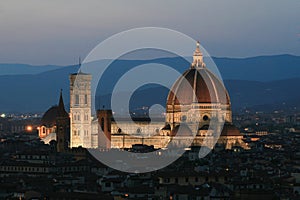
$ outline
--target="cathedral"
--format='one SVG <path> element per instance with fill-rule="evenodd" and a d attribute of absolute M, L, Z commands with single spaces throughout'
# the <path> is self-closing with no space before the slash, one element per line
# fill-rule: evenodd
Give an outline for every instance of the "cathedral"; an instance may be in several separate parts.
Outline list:
<path fill-rule="evenodd" d="M 70 75 L 70 113 L 66 114 L 61 94 L 59 104 L 51 108 L 45 113 L 41 121 L 41 125 L 38 129 L 40 138 L 46 143 L 56 139 L 59 150 L 76 147 L 93 148 L 130 148 L 135 144 L 153 145 L 156 148 L 165 148 L 171 140 L 179 145 L 183 141 L 188 138 L 192 137 L 193 139 L 191 146 L 206 146 L 212 149 L 216 143 L 223 146 L 227 149 L 237 146 L 247 149 L 248 148 L 243 141 L 243 136 L 237 128 L 232 124 L 232 115 L 230 97 L 224 85 L 205 65 L 198 41 L 193 56 L 193 61 L 190 66 L 174 84 L 168 95 L 166 102 L 166 117 L 164 121 L 160 120 L 152 120 L 150 125 L 148 121 L 138 120 L 134 122 L 139 128 L 134 128 L 125 120 L 117 123 L 113 120 L 112 111 L 103 109 L 97 111 L 97 116 L 91 116 L 91 83 L 92 75 L 80 72 Z M 175 137 L 180 131 L 180 137 Z M 213 142 L 216 137 L 217 141 Z"/>

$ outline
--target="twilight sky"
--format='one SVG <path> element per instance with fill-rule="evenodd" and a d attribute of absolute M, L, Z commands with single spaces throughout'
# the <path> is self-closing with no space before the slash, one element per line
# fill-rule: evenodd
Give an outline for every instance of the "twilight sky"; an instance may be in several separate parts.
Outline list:
<path fill-rule="evenodd" d="M 0 63 L 52 64 L 64 65 L 77 63 L 79 55 L 83 58 L 100 42 L 115 33 L 133 28 L 148 26 L 155 26 L 173 29 L 188 35 L 196 40 L 200 40 L 202 44 L 211 55 L 222 57 L 245 57 L 261 55 L 286 54 L 300 55 L 300 0 L 191 0 L 186 1 L 178 0 L 152 0 L 146 1 L 138 0 L 17 0 L 0 0 Z"/>

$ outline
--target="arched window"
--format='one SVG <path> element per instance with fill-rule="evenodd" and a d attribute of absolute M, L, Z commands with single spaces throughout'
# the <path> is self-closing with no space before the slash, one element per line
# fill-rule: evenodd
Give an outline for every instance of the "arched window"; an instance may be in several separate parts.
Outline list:
<path fill-rule="evenodd" d="M 101 128 L 103 132 L 104 130 L 104 118 L 102 116 L 101 121 Z"/>
<path fill-rule="evenodd" d="M 205 121 L 209 120 L 209 118 L 206 114 L 205 116 L 204 114 L 203 119 Z"/>
<path fill-rule="evenodd" d="M 120 133 L 118 134 L 122 133 L 122 129 L 120 128 L 119 127 L 117 132 Z"/>
<path fill-rule="evenodd" d="M 87 104 L 88 104 L 88 99 L 86 94 L 84 97 L 84 103 Z"/>
<path fill-rule="evenodd" d="M 76 94 L 75 97 L 75 105 L 79 105 L 79 95 Z"/>

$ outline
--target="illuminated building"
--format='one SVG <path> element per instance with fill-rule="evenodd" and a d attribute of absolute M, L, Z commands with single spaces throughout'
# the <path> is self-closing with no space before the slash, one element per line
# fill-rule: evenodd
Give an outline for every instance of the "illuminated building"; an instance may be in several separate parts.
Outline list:
<path fill-rule="evenodd" d="M 193 55 L 193 61 L 191 65 L 175 83 L 169 93 L 166 103 L 166 117 L 165 121 L 154 121 L 140 120 L 134 121 L 138 128 L 134 127 L 127 121 L 118 121 L 118 125 L 112 118 L 112 114 L 111 110 L 97 110 L 97 119 L 93 120 L 91 113 L 91 75 L 81 72 L 70 75 L 70 147 L 103 148 L 130 148 L 135 144 L 139 144 L 152 145 L 156 148 L 163 148 L 172 140 L 178 145 L 188 138 L 194 136 L 192 146 L 202 146 L 205 138 L 209 138 L 205 145 L 212 149 L 215 143 L 216 133 L 220 133 L 218 143 L 222 145 L 227 149 L 231 149 L 234 146 L 240 146 L 244 148 L 248 148 L 243 141 L 243 136 L 240 132 L 232 123 L 232 115 L 230 97 L 224 85 L 205 65 L 199 42 Z M 56 124 L 51 120 L 49 126 L 44 125 L 40 127 L 40 137 L 43 138 L 51 132 L 56 131 Z M 50 115 L 57 112 L 57 107 L 53 107 L 46 112 L 44 116 Z M 174 137 L 178 132 L 178 130 L 183 130 L 183 137 L 174 139 Z M 222 125 L 219 126 L 209 126 L 214 123 Z M 104 141 L 106 137 L 109 141 Z M 195 126 L 197 129 L 192 130 Z"/>
<path fill-rule="evenodd" d="M 77 147 L 81 146 L 87 148 L 91 148 L 92 139 L 91 120 L 92 122 L 91 111 L 91 75 L 80 72 L 79 73 L 71 74 L 70 77 L 70 102 L 71 132 L 70 131 L 71 138 L 71 142 L 70 147 Z"/>

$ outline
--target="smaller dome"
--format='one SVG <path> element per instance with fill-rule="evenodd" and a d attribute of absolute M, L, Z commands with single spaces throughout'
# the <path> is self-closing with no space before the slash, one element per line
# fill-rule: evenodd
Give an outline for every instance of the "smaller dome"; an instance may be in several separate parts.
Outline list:
<path fill-rule="evenodd" d="M 191 130 L 185 123 L 181 123 L 180 125 L 175 126 L 175 127 L 171 132 L 170 136 L 174 137 L 175 136 L 177 135 L 177 136 L 182 137 L 180 136 L 187 137 L 192 137 L 193 135 Z M 179 135 L 178 136 L 177 134 L 180 129 Z"/>
<path fill-rule="evenodd" d="M 53 106 L 49 109 L 46 111 L 41 120 L 41 125 L 47 126 L 48 127 L 52 127 L 56 125 L 56 122 L 57 118 L 68 118 L 69 116 L 64 107 L 64 104 L 62 96 L 62 91 L 61 89 L 59 102 L 58 106 Z"/>
<path fill-rule="evenodd" d="M 222 133 L 221 131 L 221 136 L 242 136 L 242 135 L 237 127 L 236 127 L 232 124 L 230 124 L 226 123 L 223 128 Z"/>
<path fill-rule="evenodd" d="M 41 120 L 41 125 L 47 126 L 48 127 L 52 127 L 56 125 L 56 119 L 58 116 L 58 106 L 53 106 L 45 112 Z"/>

